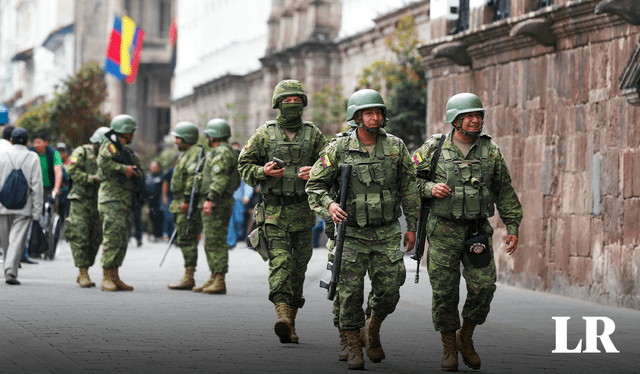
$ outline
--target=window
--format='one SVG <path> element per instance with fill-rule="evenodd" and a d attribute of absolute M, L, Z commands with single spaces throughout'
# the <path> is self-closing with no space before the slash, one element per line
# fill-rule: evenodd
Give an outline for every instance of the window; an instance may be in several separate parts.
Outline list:
<path fill-rule="evenodd" d="M 171 5 L 170 1 L 158 1 L 158 36 L 164 38 L 168 38 L 168 35 L 171 22 Z"/>
<path fill-rule="evenodd" d="M 506 19 L 510 17 L 510 0 L 495 0 L 494 3 L 495 7 L 494 22 Z"/>
<path fill-rule="evenodd" d="M 554 4 L 554 0 L 538 0 L 538 9 L 546 7 Z"/>
<path fill-rule="evenodd" d="M 469 6 L 469 0 L 460 0 L 458 11 L 458 20 L 455 29 L 451 33 L 453 34 L 457 33 L 462 32 L 469 29 L 469 21 L 470 17 Z"/>

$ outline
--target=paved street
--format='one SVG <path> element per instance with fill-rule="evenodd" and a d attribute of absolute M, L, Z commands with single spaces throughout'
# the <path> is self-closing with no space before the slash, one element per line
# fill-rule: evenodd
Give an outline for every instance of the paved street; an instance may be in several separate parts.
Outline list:
<path fill-rule="evenodd" d="M 241 242 L 230 254 L 230 272 L 227 277 L 228 295 L 206 295 L 185 291 L 169 291 L 165 285 L 183 276 L 182 257 L 178 249 L 172 248 L 163 266 L 158 266 L 167 244 L 146 243 L 139 249 L 132 240 L 120 274 L 123 280 L 135 287 L 135 292 L 100 292 L 101 270 L 99 263 L 90 269 L 90 275 L 99 287 L 81 290 L 75 281 L 76 274 L 68 244 L 63 241 L 56 259 L 22 267 L 19 274 L 20 286 L 0 285 L 0 373 L 347 373 L 346 363 L 337 361 L 338 343 L 337 330 L 332 326 L 331 303 L 326 297 L 326 291 L 318 287 L 319 280 L 328 278 L 329 272 L 325 270 L 326 249 L 317 249 L 310 263 L 305 286 L 306 306 L 298 313 L 297 326 L 300 345 L 280 344 L 272 329 L 277 315 L 267 297 L 267 266 L 254 251 L 247 249 Z M 563 297 L 499 285 L 488 321 L 476 329 L 475 346 L 483 361 L 480 373 L 640 373 L 640 312 L 627 309 L 612 308 Z M 366 371 L 373 373 L 439 373 L 442 348 L 439 334 L 433 330 L 430 312 L 431 292 L 426 271 L 422 268 L 420 284 L 414 284 L 415 262 L 405 257 L 408 273 L 397 310 L 383 323 L 381 333 L 387 359 L 378 365 L 366 360 Z M 585 325 L 582 316 L 606 316 L 615 322 L 616 330 L 610 337 L 620 354 L 552 354 L 555 344 L 555 323 L 551 316 L 570 316 L 568 348 L 573 349 L 581 338 L 585 345 Z M 209 274 L 201 247 L 196 281 L 199 285 L 206 280 Z M 463 364 L 460 358 L 460 371 L 473 372 Z"/>

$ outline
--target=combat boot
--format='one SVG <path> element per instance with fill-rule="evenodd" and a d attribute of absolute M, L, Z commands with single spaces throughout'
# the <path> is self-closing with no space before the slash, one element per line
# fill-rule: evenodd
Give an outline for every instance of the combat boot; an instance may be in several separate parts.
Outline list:
<path fill-rule="evenodd" d="M 215 273 L 214 276 L 214 283 L 209 286 L 205 288 L 204 288 L 202 292 L 206 294 L 226 294 L 225 273 Z"/>
<path fill-rule="evenodd" d="M 441 367 L 443 371 L 458 371 L 458 351 L 456 345 L 456 334 L 453 332 L 446 332 L 448 333 L 441 332 L 441 338 L 443 345 L 443 357 Z"/>
<path fill-rule="evenodd" d="M 348 354 L 347 364 L 349 370 L 364 370 L 364 361 L 360 339 L 360 335 L 359 330 L 344 330 L 346 334 L 349 353 Z"/>
<path fill-rule="evenodd" d="M 295 328 L 295 320 L 297 315 L 298 309 L 295 309 L 291 308 L 290 311 L 291 331 L 291 342 L 297 344 L 299 343 L 299 338 L 296 333 Z"/>
<path fill-rule="evenodd" d="M 340 340 L 340 342 L 339 361 L 348 361 L 349 349 L 347 337 L 346 330 L 345 330 L 338 328 Z"/>
<path fill-rule="evenodd" d="M 474 348 L 472 337 L 476 325 L 465 320 L 463 320 L 462 327 L 456 333 L 456 343 L 457 349 L 461 354 L 463 358 L 463 362 L 470 368 L 478 370 L 481 366 L 481 360 Z"/>
<path fill-rule="evenodd" d="M 77 278 L 77 284 L 78 282 L 81 288 L 95 287 L 95 283 L 90 280 L 87 267 L 83 267 L 79 268 L 79 274 Z"/>
<path fill-rule="evenodd" d="M 115 277 L 114 278 L 114 282 L 116 286 L 118 291 L 133 291 L 134 289 L 132 286 L 128 285 L 122 281 L 119 277 L 119 268 L 114 268 L 114 273 Z"/>
<path fill-rule="evenodd" d="M 372 313 L 370 317 L 366 320 L 364 329 L 365 333 L 366 345 L 366 350 L 367 356 L 372 362 L 377 363 L 381 362 L 385 358 L 385 354 L 383 349 L 381 345 L 379 332 L 383 319 L 379 318 Z"/>
<path fill-rule="evenodd" d="M 117 291 L 118 289 L 115 283 L 115 269 L 113 269 L 103 268 L 103 278 L 101 286 L 101 290 L 104 291 L 111 291 L 109 292 Z"/>
<path fill-rule="evenodd" d="M 275 305 L 275 308 L 279 318 L 274 326 L 274 330 L 276 334 L 280 339 L 280 343 L 291 343 L 291 329 L 292 331 L 290 315 L 291 309 L 289 305 L 285 303 L 280 303 Z"/>
<path fill-rule="evenodd" d="M 212 285 L 215 279 L 215 273 L 212 272 L 210 276 L 209 280 L 202 285 L 197 287 L 195 287 L 191 290 L 194 292 L 201 293 L 203 290 L 204 289 Z"/>
<path fill-rule="evenodd" d="M 195 278 L 194 280 L 195 267 L 187 266 L 185 269 L 185 273 L 182 279 L 175 283 L 168 285 L 168 288 L 174 290 L 192 290 L 195 286 Z"/>

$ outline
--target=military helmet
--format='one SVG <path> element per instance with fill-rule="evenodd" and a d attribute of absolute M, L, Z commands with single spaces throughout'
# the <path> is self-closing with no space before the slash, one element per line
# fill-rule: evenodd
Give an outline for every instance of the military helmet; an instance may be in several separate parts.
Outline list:
<path fill-rule="evenodd" d="M 371 108 L 382 108 L 383 112 L 383 117 L 386 117 L 386 111 L 386 106 L 382 97 L 379 92 L 371 89 L 363 89 L 352 94 L 348 102 L 347 115 L 347 120 L 350 127 L 358 127 L 354 119 L 356 113 L 361 110 Z M 386 118 L 385 119 L 382 124 L 385 125 Z"/>
<path fill-rule="evenodd" d="M 95 130 L 93 134 L 90 139 L 91 143 L 101 143 L 106 139 L 105 134 L 110 130 L 108 127 L 102 126 Z"/>
<path fill-rule="evenodd" d="M 128 134 L 132 133 L 137 129 L 137 125 L 134 119 L 130 115 L 122 114 L 114 117 L 111 122 L 110 126 L 116 133 L 123 134 Z"/>
<path fill-rule="evenodd" d="M 170 134 L 176 137 L 182 138 L 186 143 L 193 144 L 197 143 L 199 136 L 199 131 L 197 127 L 192 123 L 187 121 L 183 121 L 176 124 L 174 129 Z"/>
<path fill-rule="evenodd" d="M 284 80 L 276 85 L 272 98 L 272 108 L 276 110 L 283 99 L 289 96 L 300 96 L 303 102 L 303 106 L 307 106 L 308 101 L 302 85 L 299 81 L 295 80 Z"/>
<path fill-rule="evenodd" d="M 216 118 L 209 120 L 205 127 L 204 131 L 206 135 L 212 138 L 227 138 L 231 136 L 230 127 L 228 123 L 224 119 L 220 118 Z"/>
<path fill-rule="evenodd" d="M 452 123 L 458 115 L 467 113 L 476 112 L 482 112 L 484 116 L 485 110 L 479 97 L 474 94 L 470 93 L 460 93 L 451 97 L 447 103 L 446 108 L 446 118 L 445 123 Z"/>

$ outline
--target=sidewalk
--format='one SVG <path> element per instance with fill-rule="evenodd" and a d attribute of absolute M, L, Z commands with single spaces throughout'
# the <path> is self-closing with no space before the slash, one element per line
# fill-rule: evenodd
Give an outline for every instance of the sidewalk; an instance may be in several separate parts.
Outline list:
<path fill-rule="evenodd" d="M 138 249 L 132 240 L 119 276 L 136 288 L 134 292 L 103 293 L 99 287 L 102 276 L 99 262 L 88 271 L 97 288 L 80 289 L 75 281 L 77 270 L 73 264 L 68 244 L 63 241 L 55 260 L 32 265 L 23 264 L 19 274 L 20 286 L 0 285 L 0 371 L 9 373 L 347 373 L 346 363 L 337 361 L 339 341 L 337 331 L 332 324 L 332 302 L 326 299 L 326 290 L 318 287 L 319 279 L 329 279 L 326 263 L 326 249 L 316 249 L 309 265 L 305 287 L 306 305 L 299 311 L 296 328 L 301 344 L 280 344 L 272 329 L 277 315 L 268 298 L 268 268 L 257 253 L 240 244 L 231 251 L 226 295 L 206 295 L 185 291 L 171 291 L 165 286 L 183 276 L 182 254 L 175 246 L 169 253 L 162 268 L 158 266 L 166 248 L 164 243 L 146 243 Z M 578 300 L 499 285 L 486 323 L 476 329 L 475 346 L 483 361 L 481 370 L 473 371 L 460 362 L 460 372 L 498 373 L 640 373 L 640 311 L 607 307 Z M 421 269 L 420 284 L 414 284 L 415 262 L 405 257 L 408 272 L 398 309 L 382 324 L 381 335 L 387 358 L 378 365 L 366 360 L 366 370 L 371 373 L 440 373 L 441 342 L 431 323 L 431 290 L 426 269 Z M 570 316 L 567 348 L 573 349 L 581 338 L 585 345 L 585 316 L 605 316 L 614 321 L 616 329 L 610 338 L 620 353 L 605 353 L 600 343 L 601 354 L 554 354 L 556 334 L 554 316 Z M 209 275 L 201 244 L 196 280 L 199 286 Z"/>

